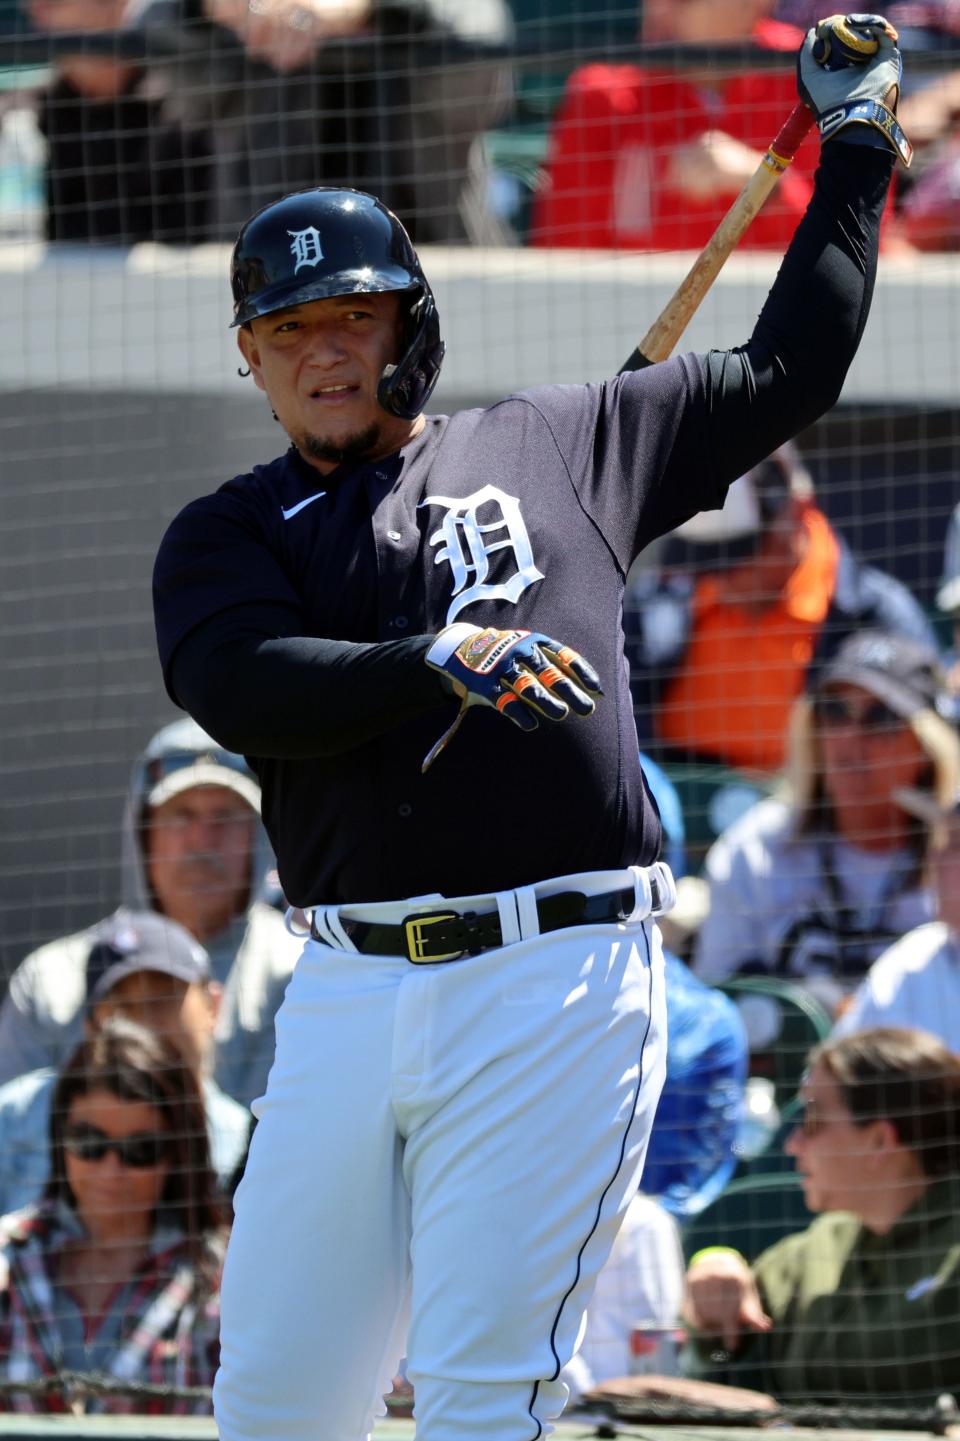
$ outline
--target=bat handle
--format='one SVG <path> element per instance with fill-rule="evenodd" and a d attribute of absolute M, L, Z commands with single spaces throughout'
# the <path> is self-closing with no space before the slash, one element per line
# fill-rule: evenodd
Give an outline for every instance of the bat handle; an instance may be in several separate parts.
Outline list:
<path fill-rule="evenodd" d="M 778 174 L 787 168 L 814 122 L 813 114 L 803 101 L 798 101 L 775 138 L 769 146 L 764 159 L 765 165 L 769 156 L 773 165 L 779 165 Z"/>
<path fill-rule="evenodd" d="M 798 101 L 765 153 L 760 165 L 731 206 L 671 299 L 620 371 L 640 369 L 668 357 L 728 257 L 792 160 L 815 119 L 803 101 Z"/>

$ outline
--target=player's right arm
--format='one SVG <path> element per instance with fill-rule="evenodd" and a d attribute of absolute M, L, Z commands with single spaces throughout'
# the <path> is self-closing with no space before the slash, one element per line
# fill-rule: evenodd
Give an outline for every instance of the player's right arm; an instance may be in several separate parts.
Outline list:
<path fill-rule="evenodd" d="M 288 759 L 334 756 L 357 747 L 419 715 L 459 701 L 456 716 L 426 758 L 424 768 L 441 752 L 471 706 L 491 706 L 523 730 L 536 729 L 540 719 L 556 721 L 591 713 L 601 684 L 587 661 L 563 643 L 536 632 L 455 624 L 439 632 L 386 642 L 360 643 L 312 636 L 291 581 L 241 505 L 222 493 L 190 506 L 173 522 L 161 546 L 154 572 L 154 608 L 163 673 L 169 695 L 226 748 L 243 754 Z"/>

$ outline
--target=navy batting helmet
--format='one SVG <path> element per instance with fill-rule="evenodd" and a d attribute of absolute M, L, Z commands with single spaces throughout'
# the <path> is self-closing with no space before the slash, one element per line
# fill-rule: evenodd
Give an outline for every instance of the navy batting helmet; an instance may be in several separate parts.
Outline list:
<path fill-rule="evenodd" d="M 233 326 L 246 325 L 251 319 L 294 305 L 345 294 L 396 291 L 410 292 L 398 362 L 385 368 L 377 390 L 378 402 L 388 411 L 407 420 L 418 416 L 438 380 L 444 350 L 434 298 L 407 232 L 395 214 L 374 197 L 356 190 L 321 187 L 290 194 L 260 210 L 243 225 L 235 244 L 231 266 L 231 282 L 235 304 Z"/>

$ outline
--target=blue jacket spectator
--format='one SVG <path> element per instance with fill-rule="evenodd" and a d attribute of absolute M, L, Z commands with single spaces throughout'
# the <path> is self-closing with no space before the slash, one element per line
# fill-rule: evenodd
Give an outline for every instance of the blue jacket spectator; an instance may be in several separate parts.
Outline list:
<path fill-rule="evenodd" d="M 685 846 L 686 834 L 682 806 L 678 792 L 663 770 L 652 758 L 641 751 L 640 760 L 649 788 L 659 810 L 663 831 L 662 858 L 670 867 L 676 880 L 688 873 Z"/>
<path fill-rule="evenodd" d="M 726 995 L 699 980 L 678 957 L 664 950 L 668 1030 L 666 1079 L 650 1139 L 642 1185 L 645 1193 L 655 1197 L 680 1220 L 697 1214 L 724 1188 L 739 1160 L 735 1148 L 748 1069 L 748 1040 L 738 1009 Z M 677 877 L 686 873 L 684 820 L 678 793 L 661 768 L 641 752 L 642 764 L 664 828 L 663 856 Z"/>
<path fill-rule="evenodd" d="M 748 1040 L 737 1006 L 723 993 L 701 982 L 680 959 L 665 951 L 668 1034 L 666 1079 L 651 1135 L 642 1182 L 644 1192 L 657 1198 L 679 1220 L 698 1214 L 727 1184 L 739 1159 L 735 1149 L 748 1069 Z"/>

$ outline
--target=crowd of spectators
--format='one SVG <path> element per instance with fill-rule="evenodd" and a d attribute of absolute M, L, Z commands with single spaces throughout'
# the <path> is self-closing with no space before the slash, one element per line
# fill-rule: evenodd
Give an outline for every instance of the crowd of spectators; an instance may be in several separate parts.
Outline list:
<path fill-rule="evenodd" d="M 948 526 L 934 627 L 900 585 L 854 560 L 815 508 L 801 456 L 790 447 L 735 486 L 717 540 L 684 525 L 660 553 L 667 570 L 643 590 L 640 637 L 655 638 L 657 605 L 680 607 L 670 662 L 640 652 L 635 676 L 655 719 L 643 763 L 664 824 L 664 852 L 680 881 L 701 888 L 693 916 L 665 918 L 669 1036 L 665 1087 L 652 1134 L 643 1185 L 587 1311 L 583 1349 L 564 1375 L 573 1399 L 588 1399 L 612 1377 L 648 1368 L 647 1337 L 661 1366 L 680 1364 L 662 1342 L 683 1324 L 692 1337 L 685 1366 L 782 1395 L 822 1398 L 873 1394 L 878 1376 L 901 1398 L 960 1385 L 960 1344 L 933 1344 L 935 1327 L 956 1318 L 957 1099 L 960 768 L 955 661 L 945 623 L 960 621 L 960 505 Z M 16 967 L 0 1007 L 0 1377 L 0 1406 L 56 1410 L 64 1394 L 30 1388 L 65 1370 L 159 1383 L 152 1407 L 205 1410 L 190 1385 L 208 1386 L 216 1366 L 217 1269 L 257 1105 L 271 1067 L 274 1017 L 298 954 L 296 916 L 288 923 L 259 816 L 260 788 L 245 762 L 184 719 L 161 727 L 135 761 L 117 836 L 123 863 L 117 909 L 77 934 L 49 940 Z M 763 665 L 765 705 L 722 706 L 724 688 L 749 703 L 758 672 L 748 666 L 715 674 L 711 734 L 678 746 L 668 724 L 671 681 L 715 607 L 732 627 L 781 607 Z M 800 988 L 836 1029 L 796 1071 L 802 1121 L 782 1126 L 769 1083 L 754 1067 L 759 1045 L 747 987 L 773 980 Z M 794 1163 L 813 1224 L 757 1254 L 740 1254 L 737 1231 L 721 1222 L 684 1270 L 685 1236 L 695 1221 L 701 1230 L 746 1168 Z M 678 790 L 689 760 L 720 775 L 767 776 L 770 790 L 721 830 L 701 866 L 688 853 L 691 816 Z M 790 605 L 814 587 L 789 585 L 811 553 L 811 516 L 829 541 L 834 567 L 814 566 L 817 606 Z M 698 546 L 712 558 L 710 603 L 692 601 L 683 566 L 701 575 Z M 125 1410 L 146 1403 L 122 1391 L 89 1397 L 90 1409 Z M 395 1404 L 411 1399 L 398 1376 Z"/>
<path fill-rule="evenodd" d="M 793 56 L 815 9 L 800 0 L 645 0 L 636 7 L 629 55 L 620 29 L 576 29 L 591 55 L 582 66 L 572 62 L 568 7 L 540 4 L 534 17 L 524 0 L 75 0 L 10 0 L 0 8 L 0 42 L 16 57 L 18 37 L 31 39 L 24 79 L 0 97 L 8 159 L 28 127 L 45 156 L 43 227 L 48 240 L 123 245 L 149 240 L 173 244 L 231 240 L 248 214 L 285 192 L 319 184 L 352 185 L 377 193 L 401 216 L 416 242 L 660 250 L 701 248 L 796 101 Z M 958 248 L 960 72 L 948 64 L 957 37 L 952 5 L 901 5 L 908 70 L 900 115 L 916 147 L 916 165 L 900 180 L 885 219 L 883 243 L 889 253 Z M 819 145 L 812 134 L 741 242 L 741 248 L 783 251 L 810 197 Z M 542 151 L 525 169 L 523 203 L 508 160 L 498 159 L 497 135 L 530 132 L 531 116 L 541 129 Z M 562 90 L 544 112 L 523 98 L 538 68 L 561 78 Z"/>

